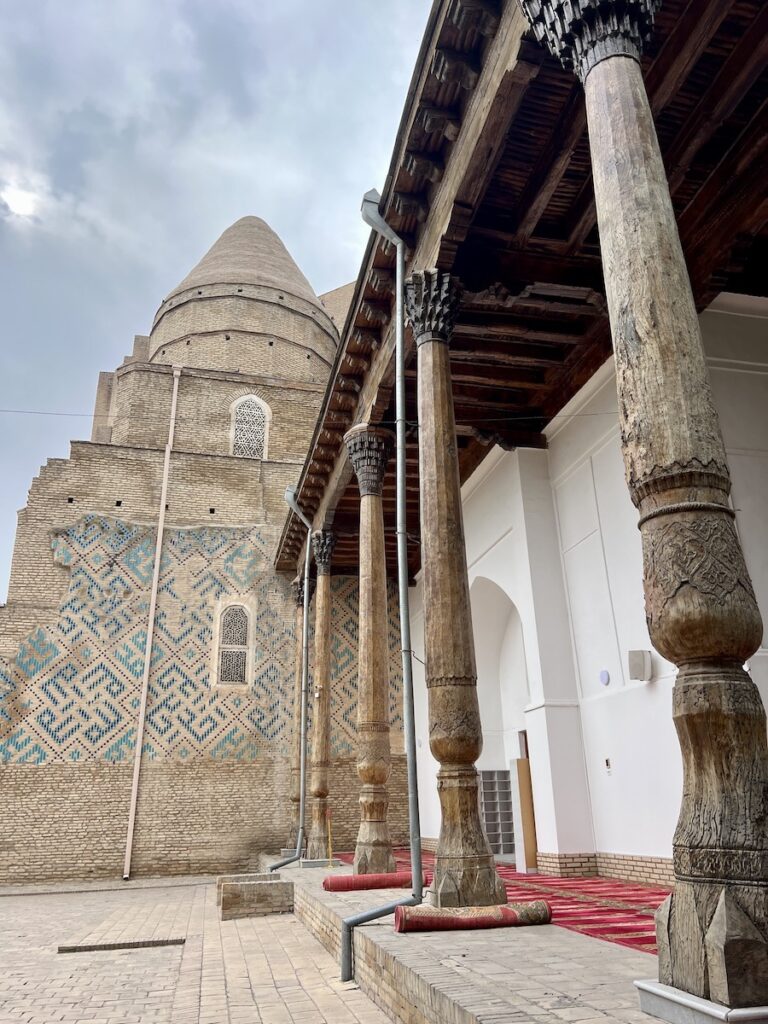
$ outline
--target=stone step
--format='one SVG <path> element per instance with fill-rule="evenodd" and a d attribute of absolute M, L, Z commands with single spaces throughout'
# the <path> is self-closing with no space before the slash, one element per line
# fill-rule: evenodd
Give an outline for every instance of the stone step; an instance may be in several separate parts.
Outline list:
<path fill-rule="evenodd" d="M 243 880 L 243 876 L 223 876 L 217 880 L 217 899 L 220 909 L 220 917 L 222 921 L 251 917 L 256 917 L 279 913 L 291 913 L 294 908 L 294 886 L 292 882 L 283 880 L 272 873 L 266 876 L 244 876 L 248 880 Z"/>

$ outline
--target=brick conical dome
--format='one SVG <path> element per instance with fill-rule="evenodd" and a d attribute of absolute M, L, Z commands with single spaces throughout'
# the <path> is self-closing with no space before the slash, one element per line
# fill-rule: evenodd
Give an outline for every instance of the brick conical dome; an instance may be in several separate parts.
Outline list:
<path fill-rule="evenodd" d="M 227 228 L 199 262 L 162 303 L 156 314 L 150 337 L 150 360 L 157 362 L 253 373 L 269 373 L 314 380 L 329 370 L 339 337 L 333 321 L 276 232 L 261 218 L 246 215 Z"/>
<path fill-rule="evenodd" d="M 265 221 L 255 216 L 245 216 L 227 228 L 195 267 L 170 294 L 169 298 L 193 288 L 222 284 L 251 285 L 262 285 L 286 292 L 320 306 L 320 301 L 279 237 Z"/>

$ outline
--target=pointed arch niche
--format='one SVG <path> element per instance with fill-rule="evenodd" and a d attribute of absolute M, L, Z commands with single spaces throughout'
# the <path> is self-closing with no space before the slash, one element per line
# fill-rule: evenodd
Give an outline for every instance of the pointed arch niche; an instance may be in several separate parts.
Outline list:
<path fill-rule="evenodd" d="M 246 394 L 235 400 L 231 405 L 230 450 L 231 454 L 237 457 L 265 460 L 267 456 L 272 412 L 270 407 L 264 400 L 253 394 Z"/>
<path fill-rule="evenodd" d="M 483 731 L 483 751 L 478 763 L 478 769 L 508 769 L 512 760 L 527 755 L 521 747 L 520 735 L 526 730 L 524 710 L 530 701 L 530 695 L 521 618 L 514 603 L 496 583 L 484 577 L 477 577 L 471 585 L 470 596 L 476 653 L 478 697 Z"/>

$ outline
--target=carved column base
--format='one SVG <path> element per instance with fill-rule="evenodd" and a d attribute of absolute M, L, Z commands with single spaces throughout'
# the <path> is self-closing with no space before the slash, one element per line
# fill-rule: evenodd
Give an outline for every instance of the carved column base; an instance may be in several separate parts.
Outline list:
<path fill-rule="evenodd" d="M 327 822 L 328 802 L 326 797 L 319 798 L 315 797 L 312 803 L 312 819 L 310 832 L 307 843 L 306 856 L 307 860 L 317 860 L 328 859 L 330 855 L 328 840 L 328 827 Z"/>
<path fill-rule="evenodd" d="M 353 870 L 355 874 L 389 873 L 396 870 L 387 821 L 388 793 L 385 786 L 366 784 L 361 787 L 360 803 L 361 807 L 361 820 L 354 857 Z"/>
<path fill-rule="evenodd" d="M 439 907 L 482 906 L 507 903 L 505 886 L 495 869 L 495 863 L 480 819 L 478 797 L 478 776 L 475 767 L 442 765 L 438 775 L 438 792 L 442 811 L 441 829 L 436 852 L 434 877 L 430 893 L 431 902 Z"/>
<path fill-rule="evenodd" d="M 768 887 L 705 885 L 677 880 L 673 893 L 657 911 L 656 922 L 659 951 L 659 981 L 732 1009 L 768 1006 L 768 943 L 756 926 L 755 917 L 765 920 L 768 913 Z M 700 923 L 702 919 L 710 922 L 705 932 Z"/>
<path fill-rule="evenodd" d="M 683 665 L 674 688 L 674 716 L 688 779 L 697 781 L 686 785 L 674 843 L 675 891 L 657 913 L 660 982 L 734 1009 L 768 1005 L 768 748 L 765 713 L 758 690 L 738 663 L 710 664 Z"/>

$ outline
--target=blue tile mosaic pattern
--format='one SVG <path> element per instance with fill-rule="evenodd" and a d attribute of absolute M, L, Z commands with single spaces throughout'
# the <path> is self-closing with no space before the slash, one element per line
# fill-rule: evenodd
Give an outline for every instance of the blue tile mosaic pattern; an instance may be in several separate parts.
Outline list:
<path fill-rule="evenodd" d="M 204 528 L 167 530 L 163 549 L 143 751 L 146 758 L 182 760 L 196 758 L 246 762 L 264 754 L 287 753 L 290 738 L 295 649 L 293 598 L 288 581 L 271 569 L 268 540 L 260 529 Z M 56 624 L 37 628 L 21 645 L 13 665 L 0 664 L 0 761 L 20 763 L 122 762 L 133 757 L 144 654 L 155 541 L 153 528 L 90 514 L 53 538 L 53 558 L 70 569 L 70 585 Z M 357 673 L 357 579 L 340 577 L 333 580 L 333 647 L 332 750 L 337 756 L 354 752 Z M 213 618 L 218 598 L 255 594 L 256 612 L 251 639 L 253 666 L 247 689 L 239 692 L 211 688 Z M 393 613 L 390 629 L 393 727 L 402 729 L 398 623 Z"/>

